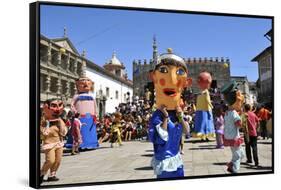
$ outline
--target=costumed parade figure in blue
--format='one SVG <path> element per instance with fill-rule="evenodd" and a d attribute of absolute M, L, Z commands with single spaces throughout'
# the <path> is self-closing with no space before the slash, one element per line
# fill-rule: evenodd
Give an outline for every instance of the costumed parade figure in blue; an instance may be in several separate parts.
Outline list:
<path fill-rule="evenodd" d="M 93 93 L 90 92 L 93 91 L 93 81 L 90 79 L 86 77 L 81 77 L 76 81 L 76 85 L 78 92 L 78 94 L 74 95 L 73 99 L 71 103 L 71 108 L 74 113 L 79 113 L 80 115 L 79 119 L 83 125 L 82 125 L 81 129 L 82 143 L 80 144 L 80 148 L 83 149 L 95 149 L 99 147 L 97 136 L 95 119 L 96 121 L 96 102 L 94 98 Z M 72 138 L 69 138 L 66 147 L 72 147 Z"/>
<path fill-rule="evenodd" d="M 154 155 L 151 164 L 158 179 L 159 178 L 173 178 L 184 177 L 183 162 L 180 153 L 180 142 L 183 132 L 186 134 L 189 130 L 183 119 L 183 112 L 180 106 L 181 100 L 181 94 L 184 88 L 190 86 L 192 81 L 187 78 L 187 68 L 183 59 L 177 55 L 173 54 L 171 49 L 168 49 L 168 53 L 162 54 L 159 58 L 154 70 L 149 74 L 155 86 L 157 110 L 153 114 L 149 123 L 149 136 L 150 140 L 153 144 L 154 150 Z"/>
<path fill-rule="evenodd" d="M 196 106 L 195 119 L 195 123 L 194 132 L 193 136 L 201 138 L 202 141 L 209 141 L 208 137 L 215 137 L 215 132 L 214 127 L 212 110 L 213 108 L 210 97 L 208 89 L 209 89 L 212 81 L 212 78 L 209 72 L 201 72 L 198 77 L 198 85 L 201 90 L 201 92 L 197 97 Z"/>

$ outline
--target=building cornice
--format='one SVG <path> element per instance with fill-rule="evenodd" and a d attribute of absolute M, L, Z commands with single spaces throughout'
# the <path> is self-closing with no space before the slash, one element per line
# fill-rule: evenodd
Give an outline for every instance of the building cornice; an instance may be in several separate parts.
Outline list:
<path fill-rule="evenodd" d="M 261 57 L 267 53 L 269 52 L 270 53 L 272 49 L 272 46 L 270 46 L 265 49 L 250 61 L 254 62 L 258 62 L 258 61 L 260 58 Z"/>
<path fill-rule="evenodd" d="M 109 71 L 91 61 L 86 58 L 81 56 L 82 55 L 77 54 L 76 56 L 80 59 L 85 61 L 87 67 L 95 70 L 113 79 L 125 84 L 126 85 L 132 88 L 133 88 L 133 82 L 130 80 L 124 79 L 119 77 L 115 75 Z M 58 47 L 60 47 L 59 45 L 55 43 L 55 41 L 51 39 L 50 39 L 45 36 L 41 34 L 40 37 L 40 38 L 49 42 L 50 42 Z M 69 39 L 65 37 L 63 38 L 58 38 L 54 40 L 58 40 L 60 40 Z M 70 40 L 69 41 L 70 43 Z"/>

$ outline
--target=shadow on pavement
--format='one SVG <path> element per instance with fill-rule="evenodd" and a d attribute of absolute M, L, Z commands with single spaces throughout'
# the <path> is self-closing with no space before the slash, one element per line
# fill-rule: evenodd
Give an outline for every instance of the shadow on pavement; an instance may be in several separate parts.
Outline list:
<path fill-rule="evenodd" d="M 153 157 L 154 154 L 144 154 L 140 156 L 147 157 Z"/>
<path fill-rule="evenodd" d="M 65 153 L 64 152 L 63 157 L 74 156 L 79 156 L 77 155 L 71 155 L 71 153 Z"/>
<path fill-rule="evenodd" d="M 105 147 L 100 147 L 96 150 L 101 149 L 108 149 L 108 148 L 112 149 L 112 147 L 108 146 L 107 147 L 103 146 Z"/>
<path fill-rule="evenodd" d="M 135 170 L 152 170 L 154 169 L 150 166 L 147 166 L 143 167 L 135 168 Z"/>
<path fill-rule="evenodd" d="M 184 143 L 190 143 L 194 144 L 199 143 L 206 143 L 213 142 L 216 140 L 210 140 L 210 139 L 207 141 L 206 141 L 199 139 L 187 139 L 189 140 L 185 140 Z"/>
<path fill-rule="evenodd" d="M 199 145 L 199 148 L 205 148 L 210 147 L 214 148 L 216 146 L 214 145 Z"/>
<path fill-rule="evenodd" d="M 257 170 L 272 170 L 272 167 L 266 166 L 258 166 L 260 167 L 252 166 L 247 166 L 244 168 L 248 169 Z"/>
<path fill-rule="evenodd" d="M 217 149 L 217 148 L 213 146 L 214 147 L 203 147 L 199 148 L 201 147 L 197 148 L 189 148 L 189 150 L 208 150 Z"/>
<path fill-rule="evenodd" d="M 259 142 L 258 140 L 257 144 L 272 144 L 272 142 Z"/>
<path fill-rule="evenodd" d="M 223 165 L 227 165 L 227 162 L 216 162 L 218 163 L 213 163 L 213 165 L 217 165 L 222 166 Z"/>
<path fill-rule="evenodd" d="M 241 162 L 240 165 L 249 165 L 249 163 Z"/>

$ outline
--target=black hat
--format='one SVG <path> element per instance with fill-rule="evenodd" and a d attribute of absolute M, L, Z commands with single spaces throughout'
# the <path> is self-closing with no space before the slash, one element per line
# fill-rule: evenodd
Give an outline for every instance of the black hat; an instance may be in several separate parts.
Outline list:
<path fill-rule="evenodd" d="M 233 105 L 236 101 L 236 93 L 238 89 L 237 86 L 238 86 L 236 82 L 234 81 L 230 81 L 232 82 L 228 83 L 222 87 L 221 92 L 224 96 L 225 100 L 229 105 Z"/>

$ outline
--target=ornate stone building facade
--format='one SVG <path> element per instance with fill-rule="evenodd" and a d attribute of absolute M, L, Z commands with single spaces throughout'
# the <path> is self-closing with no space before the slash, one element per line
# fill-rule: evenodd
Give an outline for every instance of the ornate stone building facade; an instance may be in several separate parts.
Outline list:
<path fill-rule="evenodd" d="M 133 83 L 127 77 L 123 63 L 116 57 L 116 53 L 114 53 L 111 59 L 102 67 L 89 60 L 86 58 L 85 51 L 80 55 L 70 40 L 65 36 L 62 38 L 50 39 L 42 35 L 41 34 L 40 45 L 40 101 L 41 103 L 50 98 L 58 98 L 64 101 L 68 108 L 73 97 L 77 92 L 75 81 L 82 76 L 88 76 L 94 83 L 94 94 L 96 98 L 98 115 L 101 117 L 106 113 L 110 113 L 114 112 L 116 107 L 121 103 L 126 103 L 131 101 L 133 92 Z"/>
<path fill-rule="evenodd" d="M 81 76 L 85 74 L 86 63 L 84 59 L 84 55 L 80 56 L 78 52 L 72 44 L 70 40 L 66 37 L 54 39 L 49 39 L 41 34 L 40 45 L 40 96 L 41 103 L 47 99 L 52 98 L 60 98 L 69 104 L 73 96 L 76 92 L 75 80 Z"/>
<path fill-rule="evenodd" d="M 258 86 L 258 102 L 261 103 L 269 105 L 267 106 L 272 106 L 273 89 L 272 72 L 273 74 L 272 65 L 273 62 L 272 57 L 272 47 L 270 44 L 270 46 L 266 48 L 254 58 L 251 60 L 254 62 L 258 62 L 258 66 L 259 78 L 257 88 Z M 272 35 L 272 30 L 269 30 L 264 36 L 271 41 Z"/>
<path fill-rule="evenodd" d="M 220 88 L 226 83 L 230 81 L 230 60 L 227 58 L 221 58 L 215 57 L 217 58 L 184 58 L 185 62 L 189 71 L 188 76 L 192 78 L 193 84 L 190 90 L 195 93 L 199 93 L 199 90 L 196 83 L 198 74 L 202 71 L 207 71 L 211 73 L 213 78 L 213 87 Z M 134 95 L 137 96 L 143 97 L 145 92 L 145 88 L 153 89 L 153 85 L 151 80 L 149 78 L 149 71 L 153 69 L 157 60 L 158 54 L 156 40 L 154 36 L 153 43 L 153 57 L 149 61 L 145 60 L 143 62 L 140 60 L 133 60 L 133 75 L 134 91 Z"/>
<path fill-rule="evenodd" d="M 230 62 L 228 58 L 221 58 L 219 59 L 218 57 L 214 58 L 208 58 L 204 57 L 206 58 L 189 58 L 185 59 L 189 73 L 188 72 L 188 76 L 192 78 L 193 83 L 192 84 L 191 90 L 195 93 L 199 93 L 199 88 L 197 85 L 197 78 L 200 72 L 205 71 L 211 73 L 213 81 L 212 86 L 212 88 L 216 88 L 220 89 L 224 84 L 230 81 Z"/>

